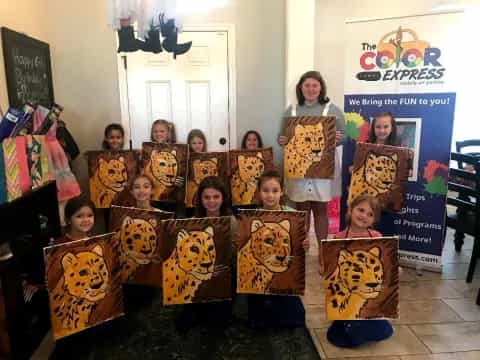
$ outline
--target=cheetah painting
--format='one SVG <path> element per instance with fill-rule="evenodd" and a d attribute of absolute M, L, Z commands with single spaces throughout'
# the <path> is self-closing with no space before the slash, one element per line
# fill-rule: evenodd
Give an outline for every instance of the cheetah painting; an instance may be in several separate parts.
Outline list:
<path fill-rule="evenodd" d="M 44 249 L 47 288 L 49 295 L 53 335 L 56 340 L 68 336 L 117 317 L 123 315 L 123 303 L 117 250 L 118 246 L 110 233 L 99 236 L 48 247 Z"/>
<path fill-rule="evenodd" d="M 112 203 L 125 188 L 129 180 L 133 178 L 137 172 L 138 160 L 137 153 L 130 151 L 120 151 L 116 152 L 110 151 L 90 151 L 86 153 L 88 161 L 89 177 L 89 188 L 90 198 L 96 208 L 109 208 Z"/>
<path fill-rule="evenodd" d="M 239 210 L 239 216 L 237 236 L 237 248 L 239 249 L 237 259 L 237 292 L 251 294 L 303 294 L 305 283 L 305 256 L 302 244 L 305 238 L 305 213 L 293 211 L 240 210 Z"/>
<path fill-rule="evenodd" d="M 231 175 L 230 184 L 232 201 L 232 205 L 236 206 L 258 204 L 258 199 L 256 198 L 257 192 L 258 181 L 263 172 L 274 169 L 273 162 L 273 157 L 272 148 L 252 150 L 233 150 L 229 152 L 230 161 Z"/>
<path fill-rule="evenodd" d="M 161 286 L 162 282 L 161 275 L 161 267 L 160 248 L 161 244 L 160 221 L 173 218 L 175 214 L 167 212 L 116 206 L 111 206 L 110 231 L 116 232 L 114 236 L 119 245 L 119 258 L 121 270 L 121 277 L 122 283 L 126 282 L 146 285 Z"/>
<path fill-rule="evenodd" d="M 326 311 L 328 320 L 348 320 L 378 318 L 398 318 L 398 237 L 383 237 L 381 238 L 349 239 L 322 240 L 322 247 L 326 276 L 324 282 L 326 301 Z"/>
<path fill-rule="evenodd" d="M 291 117 L 287 119 L 287 125 L 285 131 L 288 141 L 284 148 L 284 172 L 286 178 L 321 178 L 330 179 L 334 177 L 335 135 L 336 130 L 334 117 L 323 117 L 302 116 L 298 117 Z"/>
<path fill-rule="evenodd" d="M 405 148 L 384 145 L 370 144 L 360 142 L 356 146 L 355 154 L 348 196 L 348 205 L 359 195 L 367 194 L 378 198 L 383 208 L 389 209 L 395 211 L 401 210 L 404 199 L 405 189 L 405 184 L 408 178 L 409 167 L 408 162 L 410 155 L 409 149 Z"/>
<path fill-rule="evenodd" d="M 188 163 L 188 179 L 187 183 L 185 204 L 187 208 L 195 207 L 197 199 L 196 196 L 197 190 L 199 185 L 203 179 L 209 176 L 219 176 L 226 185 L 229 181 L 228 172 L 228 152 L 209 152 L 207 153 L 190 153 Z"/>
<path fill-rule="evenodd" d="M 163 221 L 162 226 L 163 237 L 162 255 L 164 259 L 162 272 L 163 276 L 163 301 L 165 305 L 183 304 L 197 302 L 218 301 L 230 299 L 232 295 L 231 282 L 231 258 L 232 254 L 230 217 L 211 218 Z"/>
<path fill-rule="evenodd" d="M 151 178 L 154 186 L 152 193 L 152 200 L 170 202 L 183 201 L 185 197 L 185 188 L 187 171 L 188 145 L 182 144 L 159 144 L 148 142 L 142 143 L 142 159 L 141 172 Z"/>

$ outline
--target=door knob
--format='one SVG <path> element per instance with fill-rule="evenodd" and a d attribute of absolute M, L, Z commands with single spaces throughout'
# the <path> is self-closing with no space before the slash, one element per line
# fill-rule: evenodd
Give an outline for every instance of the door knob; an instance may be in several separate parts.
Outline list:
<path fill-rule="evenodd" d="M 222 145 L 225 145 L 227 141 L 226 138 L 222 137 L 219 139 L 219 143 Z"/>

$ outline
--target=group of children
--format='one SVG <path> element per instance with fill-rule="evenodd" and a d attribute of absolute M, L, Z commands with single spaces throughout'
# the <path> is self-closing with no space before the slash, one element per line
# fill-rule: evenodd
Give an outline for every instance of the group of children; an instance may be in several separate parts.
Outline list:
<path fill-rule="evenodd" d="M 353 347 L 367 341 L 377 341 L 389 337 L 393 331 L 391 326 L 386 320 L 370 320 L 366 321 L 334 321 L 326 336 L 335 345 L 343 347 Z M 335 235 L 336 238 L 378 237 L 383 235 L 372 227 L 379 218 L 381 209 L 377 201 L 369 196 L 360 196 L 351 203 L 346 220 L 347 228 Z M 248 300 L 250 325 L 255 326 L 270 326 L 264 322 L 266 312 L 273 311 L 278 314 L 270 317 L 280 319 L 290 312 L 295 313 L 294 317 L 303 317 L 302 321 L 291 321 L 290 325 L 304 324 L 304 311 L 298 297 L 266 296 L 251 295 Z M 204 179 L 199 185 L 194 211 L 195 217 L 231 216 L 232 212 L 225 186 L 220 178 L 212 176 Z M 94 205 L 84 197 L 71 199 L 65 207 L 66 231 L 65 236 L 57 242 L 76 240 L 90 236 L 94 223 L 95 212 Z M 258 183 L 259 209 L 274 210 L 294 210 L 283 203 L 284 188 L 281 176 L 277 171 L 267 171 L 261 177 Z M 368 142 L 380 144 L 396 145 L 396 130 L 395 121 L 391 113 L 383 113 L 373 118 Z M 141 174 L 130 181 L 129 190 L 134 199 L 137 208 L 155 210 L 150 201 L 153 187 L 152 179 Z M 151 130 L 151 141 L 158 143 L 175 143 L 176 139 L 174 125 L 166 120 L 155 120 Z M 103 149 L 115 151 L 122 150 L 124 145 L 124 131 L 120 124 L 111 124 L 106 127 L 104 134 Z M 188 134 L 187 141 L 191 152 L 207 152 L 207 141 L 202 131 L 195 129 Z M 242 140 L 242 149 L 255 149 L 264 147 L 259 133 L 252 130 L 246 133 Z M 308 238 L 302 243 L 305 250 L 309 248 Z"/>

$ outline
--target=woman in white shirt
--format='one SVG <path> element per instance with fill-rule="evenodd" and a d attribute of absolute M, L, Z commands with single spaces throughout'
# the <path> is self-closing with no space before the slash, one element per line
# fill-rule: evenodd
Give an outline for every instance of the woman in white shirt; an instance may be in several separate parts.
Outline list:
<path fill-rule="evenodd" d="M 296 86 L 296 92 L 298 105 L 293 105 L 288 108 L 284 115 L 284 123 L 282 131 L 285 131 L 286 119 L 291 116 L 336 116 L 336 140 L 337 150 L 335 154 L 335 177 L 333 180 L 327 179 L 285 179 L 286 192 L 291 201 L 295 202 L 297 210 L 307 211 L 307 221 L 309 221 L 311 212 L 313 212 L 315 231 L 318 243 L 327 237 L 328 229 L 327 206 L 332 197 L 340 195 L 341 189 L 341 152 L 340 148 L 345 138 L 345 124 L 343 112 L 335 105 L 331 103 L 326 94 L 327 90 L 325 82 L 320 73 L 316 71 L 309 71 L 302 75 Z M 288 138 L 283 134 L 278 137 L 278 143 L 283 146 L 287 144 Z M 319 256 L 320 268 L 322 268 L 319 245 Z"/>

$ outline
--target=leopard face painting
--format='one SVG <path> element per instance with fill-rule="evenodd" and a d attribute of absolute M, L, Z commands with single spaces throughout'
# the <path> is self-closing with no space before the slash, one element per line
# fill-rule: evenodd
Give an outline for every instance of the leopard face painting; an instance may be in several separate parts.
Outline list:
<path fill-rule="evenodd" d="M 384 279 L 384 268 L 381 259 L 381 252 L 379 247 L 375 246 L 366 251 L 360 250 L 355 251 L 341 250 L 338 257 L 337 266 L 333 272 L 326 277 L 327 304 L 327 315 L 330 320 L 341 319 L 343 320 L 359 318 L 361 309 L 369 299 L 374 299 L 378 297 L 383 289 Z"/>
<path fill-rule="evenodd" d="M 367 194 L 375 197 L 389 191 L 396 180 L 398 168 L 398 157 L 396 153 L 390 156 L 384 155 L 378 155 L 370 151 L 367 155 L 364 165 L 353 172 L 350 185 L 348 203 L 350 204 L 358 195 Z"/>
<path fill-rule="evenodd" d="M 146 265 L 151 263 L 158 246 L 155 228 L 158 222 L 152 218 L 147 220 L 141 219 L 136 219 L 126 216 L 123 221 L 121 229 L 117 234 L 119 240 L 121 271 L 121 277 L 123 282 L 128 281 L 141 265 Z"/>
<path fill-rule="evenodd" d="M 83 251 L 75 254 L 70 252 L 65 254 L 61 260 L 63 275 L 58 282 L 53 291 L 49 294 L 52 311 L 52 325 L 56 338 L 62 337 L 81 330 L 90 326 L 89 321 L 90 315 L 97 302 L 105 298 L 109 288 L 110 274 L 103 256 L 103 250 L 101 246 L 97 245 L 90 251 Z"/>
<path fill-rule="evenodd" d="M 154 188 L 152 194 L 153 199 L 158 200 L 166 198 L 170 192 L 174 189 L 175 181 L 177 177 L 178 165 L 176 155 L 176 150 L 169 151 L 161 151 L 153 149 L 150 155 L 150 158 L 145 167 L 145 174 L 153 180 L 154 184 Z"/>
<path fill-rule="evenodd" d="M 242 205 L 251 204 L 253 201 L 259 179 L 264 172 L 265 166 L 262 153 L 258 152 L 255 156 L 250 156 L 238 155 L 238 168 L 233 175 L 231 181 L 232 203 L 235 205 Z"/>
<path fill-rule="evenodd" d="M 251 221 L 250 236 L 247 243 L 243 246 L 238 255 L 238 291 L 245 293 L 265 293 L 273 276 L 277 273 L 281 273 L 287 271 L 292 259 L 292 247 L 290 235 L 290 220 L 284 220 L 278 223 L 268 222 L 263 222 L 259 219 L 255 219 Z"/>
<path fill-rule="evenodd" d="M 304 178 L 309 168 L 316 162 L 321 161 L 326 144 L 326 140 L 324 136 L 323 126 L 320 122 L 314 125 L 300 125 L 295 126 L 294 135 L 285 147 L 285 157 L 287 176 L 291 178 Z"/>
<path fill-rule="evenodd" d="M 215 157 L 205 160 L 195 159 L 192 164 L 193 177 L 188 180 L 187 184 L 186 203 L 187 207 L 193 207 L 195 202 L 195 198 L 198 187 L 202 180 L 210 176 L 217 176 L 218 174 L 217 162 L 219 161 Z"/>
<path fill-rule="evenodd" d="M 117 159 L 112 159 L 108 161 L 102 158 L 98 159 L 98 166 L 95 171 L 89 182 L 90 192 L 91 198 L 97 208 L 105 208 L 109 207 L 116 194 L 124 190 L 128 180 L 126 167 L 124 157 L 120 157 Z"/>
<path fill-rule="evenodd" d="M 163 264 L 163 292 L 164 304 L 170 304 L 189 303 L 193 301 L 195 294 L 202 282 L 210 280 L 214 274 L 215 270 L 216 257 L 217 257 L 214 240 L 214 228 L 208 225 L 205 229 L 196 231 L 187 231 L 183 229 L 178 232 L 176 246 L 169 258 Z"/>

